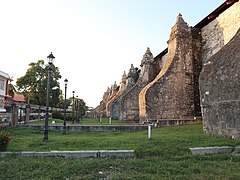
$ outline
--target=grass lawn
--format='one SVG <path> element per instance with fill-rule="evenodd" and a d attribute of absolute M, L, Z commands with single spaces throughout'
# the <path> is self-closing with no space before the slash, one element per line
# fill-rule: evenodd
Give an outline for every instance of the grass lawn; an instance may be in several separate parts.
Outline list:
<path fill-rule="evenodd" d="M 240 156 L 227 154 L 207 155 L 203 156 L 189 154 L 189 147 L 210 146 L 235 146 L 240 145 L 240 140 L 234 140 L 227 138 L 206 135 L 202 131 L 202 125 L 190 125 L 166 127 L 152 129 L 152 140 L 147 140 L 147 131 L 127 132 L 72 132 L 65 135 L 61 133 L 53 132 L 49 132 L 49 142 L 46 143 L 42 142 L 43 135 L 41 131 L 30 129 L 23 129 L 17 128 L 13 129 L 9 129 L 12 137 L 8 150 L 11 151 L 38 151 L 61 150 L 98 150 L 133 149 L 136 153 L 136 158 L 132 159 L 123 159 L 119 158 L 115 159 L 100 158 L 74 159 L 66 159 L 62 157 L 32 158 L 24 158 L 14 155 L 8 157 L 0 158 L 0 179 L 105 179 L 200 179 L 240 179 Z"/>

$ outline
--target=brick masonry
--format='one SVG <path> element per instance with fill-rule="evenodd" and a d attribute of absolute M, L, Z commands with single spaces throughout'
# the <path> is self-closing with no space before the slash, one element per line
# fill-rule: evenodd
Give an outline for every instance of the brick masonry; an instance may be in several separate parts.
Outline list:
<path fill-rule="evenodd" d="M 237 33 L 230 42 L 209 59 L 208 58 L 208 63 L 205 64 L 201 73 L 200 78 L 201 103 L 202 107 L 204 131 L 211 134 L 216 134 L 225 136 L 229 136 L 233 138 L 240 138 L 240 70 L 240 32 L 240 28 Z"/>
<path fill-rule="evenodd" d="M 154 79 L 159 71 L 158 65 L 156 61 L 155 61 L 151 52 L 149 48 L 148 47 L 145 53 L 141 62 L 141 70 L 138 81 L 136 83 L 123 97 L 122 99 L 120 116 L 120 120 L 127 121 L 132 121 L 139 122 L 139 107 L 138 96 L 141 90 L 150 82 Z"/>
<path fill-rule="evenodd" d="M 141 63 L 141 72 L 138 79 L 134 79 L 129 76 L 124 90 L 112 99 L 107 105 L 110 116 L 114 119 L 118 119 L 126 121 L 134 121 L 142 123 L 149 120 L 180 119 L 191 119 L 195 116 L 203 114 L 204 131 L 213 134 L 219 134 L 233 137 L 239 137 L 240 118 L 239 111 L 240 86 L 239 81 L 239 42 L 240 14 L 240 2 L 237 0 L 227 0 L 209 15 L 200 22 L 194 27 L 189 27 L 180 14 L 178 17 L 175 24 L 172 29 L 168 43 L 168 48 L 163 51 L 153 59 L 149 49 L 148 49 L 143 58 L 147 57 L 154 60 L 145 64 Z M 106 112 L 106 102 L 103 98 L 102 104 L 105 104 L 105 110 Z M 199 74 L 201 80 L 199 85 Z"/>
<path fill-rule="evenodd" d="M 202 37 L 202 54 L 203 68 L 200 77 L 200 88 L 201 102 L 203 118 L 204 132 L 211 134 L 215 134 L 235 138 L 240 138 L 240 77 L 239 79 L 240 59 L 240 2 L 238 1 L 222 13 L 213 21 L 201 29 Z"/>
<path fill-rule="evenodd" d="M 202 39 L 202 59 L 204 63 L 213 55 L 217 52 L 225 45 L 229 42 L 236 33 L 238 30 L 240 26 L 240 2 L 238 1 L 229 8 L 219 15 L 217 18 L 201 29 Z"/>
<path fill-rule="evenodd" d="M 127 80 L 125 88 L 109 105 L 110 113 L 110 117 L 113 119 L 121 119 L 122 105 L 122 100 L 123 98 L 136 83 L 139 77 L 139 69 L 134 67 L 132 64 L 131 67 L 127 76 Z"/>
<path fill-rule="evenodd" d="M 115 81 L 114 83 L 111 87 L 111 88 L 108 87 L 107 91 L 103 94 L 103 98 L 101 102 L 100 101 L 100 105 L 95 108 L 88 116 L 91 117 L 98 117 L 107 116 L 107 112 L 106 109 L 108 102 L 112 100 L 115 96 L 116 94 L 119 90 L 119 85 L 118 87 Z"/>
<path fill-rule="evenodd" d="M 123 73 L 122 78 L 119 89 L 118 90 L 115 94 L 115 95 L 110 98 L 106 104 L 106 113 L 108 117 L 111 117 L 110 108 L 110 106 L 114 100 L 120 96 L 125 89 L 126 88 L 127 80 L 127 76 L 124 70 L 124 75 Z"/>
<path fill-rule="evenodd" d="M 179 14 L 176 20 L 176 24 L 173 26 L 168 43 L 168 50 L 167 57 L 161 70 L 157 77 L 143 89 L 139 96 L 140 118 L 141 122 L 148 120 L 171 119 L 183 119 L 187 117 L 196 115 L 200 110 L 198 86 L 198 76 L 200 72 L 200 49 L 201 47 L 199 31 L 191 28 L 187 24 L 183 19 L 181 14 Z"/>

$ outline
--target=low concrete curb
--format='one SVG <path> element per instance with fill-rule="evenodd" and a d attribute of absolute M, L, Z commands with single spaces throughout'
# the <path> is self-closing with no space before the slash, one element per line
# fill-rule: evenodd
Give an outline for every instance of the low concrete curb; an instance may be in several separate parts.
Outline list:
<path fill-rule="evenodd" d="M 58 151 L 40 152 L 33 152 L 29 151 L 17 152 L 0 152 L 0 157 L 4 157 L 8 155 L 19 155 L 25 157 L 37 157 L 56 156 L 63 156 L 67 158 L 78 158 L 97 157 L 106 157 L 111 158 L 120 157 L 127 158 L 131 158 L 135 157 L 134 152 L 134 150 L 85 150 L 81 151 Z"/>
<path fill-rule="evenodd" d="M 236 146 L 234 149 L 233 153 L 236 154 L 240 154 L 240 146 Z"/>
<path fill-rule="evenodd" d="M 239 154 L 240 152 L 240 146 L 235 147 L 225 146 L 218 146 L 214 147 L 203 147 L 189 148 L 192 154 L 194 155 L 198 155 L 213 154 L 227 153 L 228 154 L 232 153 L 233 154 Z"/>
<path fill-rule="evenodd" d="M 66 131 L 69 132 L 75 131 L 84 132 L 107 132 L 132 131 L 136 131 L 147 130 L 148 126 L 147 125 L 133 124 L 135 125 L 129 124 L 88 124 L 78 124 L 76 125 L 67 125 L 66 127 Z M 31 124 L 27 125 L 23 124 L 20 124 L 19 127 L 24 128 L 32 128 L 42 130 L 44 129 L 44 125 Z M 50 131 L 58 131 L 62 132 L 63 130 L 63 125 L 49 125 L 48 127 Z"/>

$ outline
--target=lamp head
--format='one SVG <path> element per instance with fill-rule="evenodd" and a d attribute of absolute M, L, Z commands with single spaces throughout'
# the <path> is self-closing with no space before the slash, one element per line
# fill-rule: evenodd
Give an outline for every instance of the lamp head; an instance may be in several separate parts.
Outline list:
<path fill-rule="evenodd" d="M 52 53 L 51 51 L 51 53 L 48 57 L 47 55 L 48 62 L 49 64 L 53 64 L 53 62 L 55 58 Z"/>
<path fill-rule="evenodd" d="M 67 86 L 68 80 L 66 78 L 64 81 L 65 86 Z"/>

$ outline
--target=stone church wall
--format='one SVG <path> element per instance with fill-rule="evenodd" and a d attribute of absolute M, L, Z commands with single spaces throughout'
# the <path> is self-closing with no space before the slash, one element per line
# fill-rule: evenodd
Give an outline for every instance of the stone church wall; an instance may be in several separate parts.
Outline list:
<path fill-rule="evenodd" d="M 106 115 L 109 117 L 111 117 L 110 106 L 114 100 L 120 96 L 125 89 L 126 87 L 127 79 L 127 75 L 125 74 L 125 70 L 123 76 L 122 74 L 122 79 L 120 83 L 120 85 L 117 92 L 116 91 L 115 95 L 110 98 L 106 104 Z"/>
<path fill-rule="evenodd" d="M 200 76 L 200 81 L 201 103 L 203 115 L 203 123 L 205 132 L 211 134 L 216 134 L 224 136 L 229 136 L 233 138 L 240 138 L 240 44 L 239 46 L 240 38 L 240 27 L 238 31 L 231 41 L 208 60 L 209 63 L 204 65 L 203 69 Z"/>
<path fill-rule="evenodd" d="M 127 76 L 126 84 L 124 88 L 118 95 L 115 99 L 113 99 L 111 103 L 109 105 L 110 117 L 113 119 L 117 119 L 117 120 L 121 119 L 122 106 L 122 102 L 123 98 L 131 89 L 136 83 L 139 77 L 139 72 L 138 68 L 134 67 L 132 63 L 131 66 L 131 67 Z"/>
<path fill-rule="evenodd" d="M 240 138 L 240 83 L 239 79 L 240 66 L 239 65 L 240 59 L 240 2 L 238 1 L 222 13 L 214 20 L 204 27 L 202 29 L 202 42 L 203 46 L 202 51 L 202 55 L 203 67 L 200 76 L 200 91 L 204 131 L 210 134 L 216 134 L 224 136 L 228 136 L 234 138 Z"/>
<path fill-rule="evenodd" d="M 139 119 L 140 123 L 142 123 L 148 119 L 146 111 L 148 106 L 147 106 L 146 102 L 146 98 L 145 98 L 147 90 L 163 75 L 160 73 L 155 77 L 155 79 L 149 83 L 143 88 L 139 94 L 139 113 Z M 159 72 L 162 72 L 165 70 L 163 68 L 164 66 L 166 70 L 166 65 L 165 67 L 166 61 L 169 55 L 168 53 L 168 49 L 165 49 L 163 52 L 153 59 L 158 62 L 159 70 Z M 157 92 L 153 95 L 156 97 Z M 157 102 L 157 99 L 153 100 L 156 102 Z"/>
<path fill-rule="evenodd" d="M 240 103 L 240 88 L 239 73 L 240 51 L 239 47 L 240 37 L 239 33 L 240 25 L 240 2 L 237 0 L 227 0 L 194 27 L 189 27 L 180 14 L 177 18 L 176 24 L 173 26 L 168 43 L 168 47 L 157 56 L 152 63 L 141 64 L 141 72 L 138 78 L 132 78 L 129 74 L 125 89 L 109 104 L 110 116 L 114 119 L 118 119 L 126 121 L 134 121 L 142 123 L 149 120 L 184 119 L 191 118 L 202 113 L 203 119 L 204 131 L 211 134 L 216 134 L 240 138 Z"/>
<path fill-rule="evenodd" d="M 149 48 L 147 48 L 147 50 L 143 57 L 141 64 L 141 71 L 138 80 L 134 86 L 123 96 L 121 106 L 122 112 L 121 110 L 120 116 L 120 120 L 134 122 L 139 122 L 139 106 L 138 97 L 141 90 L 150 82 L 154 79 L 159 71 L 159 69 L 158 62 L 154 60 L 152 53 L 151 53 Z"/>
<path fill-rule="evenodd" d="M 181 119 L 187 116 L 192 116 L 196 114 L 196 110 L 200 110 L 199 100 L 195 97 L 198 92 L 198 83 L 197 79 L 200 71 L 200 49 L 201 45 L 199 32 L 194 30 L 187 25 L 183 20 L 181 15 L 178 15 L 176 23 L 172 30 L 168 44 L 168 51 L 164 65 L 157 77 L 143 89 L 139 96 L 139 110 L 140 118 L 141 122 L 148 120 L 171 119 Z M 198 102 L 194 102 L 196 98 Z M 194 70 L 194 66 L 196 67 Z"/>
<path fill-rule="evenodd" d="M 223 46 L 227 44 L 236 33 L 240 26 L 240 1 L 236 2 L 232 6 L 227 9 L 216 18 L 207 25 L 201 29 L 202 39 L 202 57 L 203 63 L 206 63 L 208 59 L 220 50 Z"/>

